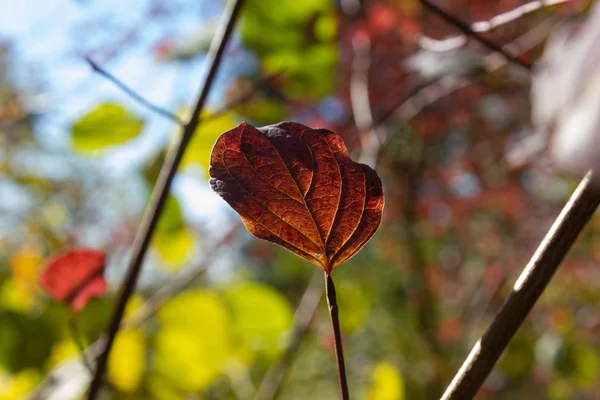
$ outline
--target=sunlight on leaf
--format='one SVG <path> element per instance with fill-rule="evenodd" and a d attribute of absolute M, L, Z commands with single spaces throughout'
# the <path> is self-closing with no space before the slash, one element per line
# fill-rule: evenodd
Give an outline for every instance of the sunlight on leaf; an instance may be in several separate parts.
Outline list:
<path fill-rule="evenodd" d="M 404 381 L 402 376 L 396 367 L 392 364 L 385 362 L 380 362 L 374 366 L 370 376 L 371 384 L 364 397 L 365 400 L 403 400 L 405 396 L 404 390 Z"/>
<path fill-rule="evenodd" d="M 211 385 L 221 374 L 223 365 L 229 356 L 231 347 L 231 323 L 226 306 L 219 297 L 212 293 L 201 290 L 193 290 L 180 295 L 168 302 L 158 313 L 158 318 L 162 326 L 155 340 L 154 372 L 163 376 L 183 390 L 190 391 L 201 391 Z"/>
<path fill-rule="evenodd" d="M 247 229 L 255 236 L 279 245 L 321 268 L 327 273 L 357 253 L 372 237 L 380 224 L 384 203 L 383 187 L 377 173 L 367 165 L 357 163 L 352 160 L 341 137 L 335 133 L 325 129 L 314 129 L 295 122 L 284 122 L 258 129 L 246 123 L 222 134 L 218 139 L 211 154 L 210 185 L 240 216 Z"/>
<path fill-rule="evenodd" d="M 85 153 L 93 153 L 114 146 L 122 144 L 136 137 L 141 133 L 144 124 L 143 120 L 132 114 L 123 105 L 112 103 L 101 103 L 94 108 L 75 122 L 71 127 L 73 145 L 76 150 Z"/>
<path fill-rule="evenodd" d="M 118 389 L 125 392 L 132 392 L 138 389 L 142 380 L 145 368 L 145 340 L 143 332 L 139 329 L 128 329 L 119 331 L 116 337 L 108 362 L 107 373 L 110 382 Z"/>
<path fill-rule="evenodd" d="M 248 350 L 248 354 L 260 354 L 271 358 L 277 356 L 285 344 L 285 335 L 292 326 L 293 316 L 293 311 L 285 297 L 280 293 L 271 287 L 255 283 L 246 283 L 228 290 L 225 293 L 232 315 L 234 332 L 241 348 L 239 351 L 243 354 L 244 349 Z M 239 361 L 251 362 L 250 359 Z"/>

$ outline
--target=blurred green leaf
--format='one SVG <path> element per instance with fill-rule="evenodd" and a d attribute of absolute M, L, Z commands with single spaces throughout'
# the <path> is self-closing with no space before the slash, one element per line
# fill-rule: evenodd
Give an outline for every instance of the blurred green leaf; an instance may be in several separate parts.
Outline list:
<path fill-rule="evenodd" d="M 173 195 L 169 194 L 167 197 L 164 207 L 157 225 L 157 231 L 167 234 L 173 232 L 180 230 L 184 224 L 180 205 L 178 200 Z"/>
<path fill-rule="evenodd" d="M 0 311 L 0 365 L 5 367 L 10 372 L 18 372 L 30 368 L 39 368 L 50 354 L 52 347 L 58 336 L 54 326 L 47 319 L 38 317 L 34 318 L 25 315 L 10 311 Z M 45 333 L 40 336 L 40 332 Z"/>
<path fill-rule="evenodd" d="M 153 236 L 151 243 L 153 248 L 157 251 L 163 261 L 165 266 L 171 269 L 177 269 L 189 261 L 196 248 L 197 238 L 193 231 L 185 225 L 178 200 L 174 196 L 169 195 L 166 202 L 164 210 L 159 220 L 156 232 Z"/>
<path fill-rule="evenodd" d="M 114 146 L 122 144 L 138 136 L 142 130 L 144 125 L 143 120 L 135 116 L 131 113 L 123 106 L 119 104 L 106 102 L 98 105 L 72 124 L 71 128 L 73 145 L 76 150 L 85 153 L 93 153 Z"/>
<path fill-rule="evenodd" d="M 154 371 L 171 381 L 182 390 L 195 392 L 204 390 L 212 384 L 221 374 L 223 364 L 230 355 L 231 343 L 231 323 L 226 306 L 217 295 L 203 290 L 192 290 L 175 297 L 159 310 L 158 317 L 161 324 L 161 328 L 155 339 Z"/>
<path fill-rule="evenodd" d="M 338 293 L 338 301 L 341 314 L 340 321 L 342 331 L 346 334 L 352 333 L 362 327 L 365 322 L 369 312 L 370 306 L 370 302 L 368 297 L 360 285 L 356 282 L 347 279 L 336 283 L 336 290 Z"/>
<path fill-rule="evenodd" d="M 234 331 L 242 354 L 245 350 L 255 354 L 259 354 L 269 358 L 278 355 L 285 345 L 285 335 L 292 326 L 293 316 L 293 310 L 284 296 L 273 288 L 269 286 L 248 282 L 226 290 L 225 295 L 231 311 Z"/>
<path fill-rule="evenodd" d="M 396 367 L 392 364 L 385 362 L 379 362 L 374 367 L 370 375 L 371 384 L 364 397 L 365 400 L 404 400 L 404 381 L 402 376 Z"/>

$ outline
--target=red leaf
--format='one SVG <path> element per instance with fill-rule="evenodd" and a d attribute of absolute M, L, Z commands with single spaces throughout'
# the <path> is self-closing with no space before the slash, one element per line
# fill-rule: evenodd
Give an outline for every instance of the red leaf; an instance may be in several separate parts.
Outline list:
<path fill-rule="evenodd" d="M 101 251 L 90 249 L 76 249 L 51 259 L 40 276 L 40 283 L 51 296 L 57 300 L 71 305 L 72 311 L 78 311 L 84 308 L 91 297 L 101 297 L 106 291 L 107 286 L 103 275 L 105 267 L 105 254 Z"/>
<path fill-rule="evenodd" d="M 342 140 L 337 134 L 325 129 L 314 129 L 294 122 L 284 122 L 279 124 L 257 129 L 245 123 L 223 134 L 218 138 L 211 155 L 210 165 L 210 185 L 241 217 L 248 230 L 256 236 L 280 245 L 313 263 L 328 272 L 358 252 L 372 236 L 379 225 L 384 204 L 382 184 L 378 176 L 370 167 L 352 161 Z"/>

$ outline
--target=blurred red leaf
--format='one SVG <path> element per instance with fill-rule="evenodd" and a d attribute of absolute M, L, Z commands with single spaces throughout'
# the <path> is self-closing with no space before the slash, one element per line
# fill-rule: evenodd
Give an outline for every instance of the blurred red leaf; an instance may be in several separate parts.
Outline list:
<path fill-rule="evenodd" d="M 340 136 L 326 129 L 315 129 L 293 122 L 282 123 L 257 129 L 245 123 L 221 135 L 213 148 L 210 164 L 211 187 L 239 214 L 248 230 L 256 236 L 280 245 L 318 266 L 328 273 L 334 268 L 357 253 L 373 235 L 379 225 L 384 204 L 382 184 L 375 171 L 369 167 L 352 161 Z"/>
<path fill-rule="evenodd" d="M 69 304 L 74 312 L 83 309 L 91 297 L 101 297 L 106 291 L 107 286 L 103 275 L 105 267 L 105 252 L 91 249 L 76 249 L 55 257 L 48 261 L 47 265 L 40 275 L 40 283 L 49 294 L 57 300 Z"/>

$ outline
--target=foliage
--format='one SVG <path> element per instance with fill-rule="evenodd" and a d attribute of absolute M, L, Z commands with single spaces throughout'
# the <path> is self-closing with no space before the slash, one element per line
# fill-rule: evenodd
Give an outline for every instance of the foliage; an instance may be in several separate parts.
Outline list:
<path fill-rule="evenodd" d="M 338 392 L 327 311 L 322 304 L 307 320 L 305 333 L 289 355 L 283 355 L 294 338 L 294 309 L 302 300 L 312 272 L 305 261 L 285 250 L 257 240 L 236 227 L 239 221 L 208 188 L 210 152 L 222 133 L 254 135 L 261 158 L 271 149 L 262 134 L 268 130 L 234 128 L 245 119 L 257 127 L 287 119 L 340 134 L 350 158 L 375 166 L 387 197 L 380 227 L 371 242 L 335 272 L 351 393 L 362 399 L 437 398 L 492 317 L 575 184 L 547 167 L 544 156 L 526 157 L 530 104 L 527 71 L 498 59 L 473 39 L 455 51 L 439 51 L 461 40 L 439 42 L 433 39 L 454 38 L 459 32 L 412 0 L 371 1 L 354 11 L 347 8 L 351 1 L 248 1 L 238 28 L 239 39 L 226 51 L 219 86 L 186 153 L 152 243 L 138 287 L 108 365 L 106 399 L 252 398 L 254 391 L 282 360 L 289 363 L 280 390 L 280 399 L 335 398 Z M 176 125 L 137 104 L 90 69 L 78 56 L 88 55 L 155 103 L 170 110 L 188 110 L 202 73 L 206 41 L 201 33 L 213 29 L 197 1 L 149 2 L 148 13 L 130 10 L 135 2 L 73 2 L 70 14 L 83 18 L 74 24 L 51 12 L 41 24 L 31 24 L 32 17 L 19 25 L 53 30 L 45 41 L 43 33 L 15 34 L 12 44 L 0 36 L 0 400 L 19 399 L 64 362 L 78 363 L 80 351 L 68 324 L 71 318 L 85 347 L 99 338 L 111 314 L 138 224 L 166 153 L 179 134 Z M 480 391 L 481 399 L 594 399 L 599 390 L 598 276 L 600 219 L 595 217 Z M 105 271 L 108 291 L 73 316 L 70 307 L 45 295 L 37 280 L 49 256 L 80 247 L 101 249 L 109 256 Z M 538 60 L 547 35 L 545 18 L 585 13 L 581 2 L 571 1 L 567 5 L 541 8 L 485 34 L 496 43 L 523 50 L 522 58 Z M 466 22 L 485 21 L 520 4 L 513 2 L 470 1 L 442 3 L 447 12 Z M 66 50 L 41 65 L 55 50 L 46 47 L 60 36 L 70 38 Z M 312 147 L 301 139 L 291 153 L 301 158 Z M 523 33 L 534 47 L 511 46 Z M 191 38 L 193 43 L 172 44 L 171 38 Z M 234 101 L 251 89 L 255 91 L 241 103 Z M 424 81 L 432 70 L 440 80 Z M 327 254 L 324 244 L 310 253 Z M 122 17 L 140 16 L 136 25 Z M 223 114 L 220 105 L 234 102 Z M 112 9 L 100 14 L 101 3 Z M 273 72 L 281 75 L 264 83 Z"/>

